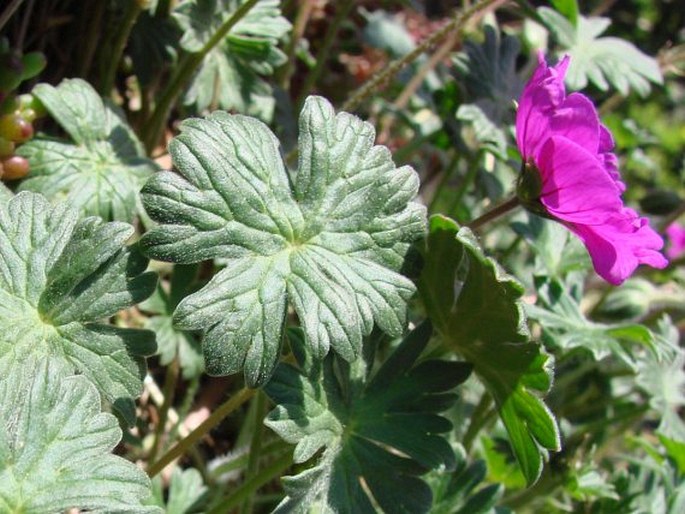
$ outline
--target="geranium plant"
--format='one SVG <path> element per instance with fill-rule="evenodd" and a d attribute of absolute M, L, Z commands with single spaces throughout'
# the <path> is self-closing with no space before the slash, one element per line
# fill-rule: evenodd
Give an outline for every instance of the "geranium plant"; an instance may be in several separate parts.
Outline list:
<path fill-rule="evenodd" d="M 538 8 L 525 1 L 480 0 L 462 8 L 435 2 L 224 0 L 48 2 L 13 0 L 0 8 L 0 380 L 0 513 L 203 513 L 320 512 L 324 513 L 659 512 L 680 513 L 685 507 L 685 458 L 682 242 L 682 157 L 685 123 L 682 105 L 683 44 L 674 23 L 666 32 L 648 28 L 654 16 L 684 21 L 667 3 L 616 4 L 610 19 L 597 7 L 559 0 Z"/>

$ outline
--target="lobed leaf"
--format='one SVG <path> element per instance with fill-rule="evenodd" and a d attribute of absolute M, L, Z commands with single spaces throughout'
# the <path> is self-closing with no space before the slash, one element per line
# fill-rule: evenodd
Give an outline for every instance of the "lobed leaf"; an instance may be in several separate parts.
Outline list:
<path fill-rule="evenodd" d="M 74 142 L 69 142 L 37 137 L 21 146 L 17 153 L 27 158 L 31 168 L 31 175 L 19 184 L 19 190 L 34 191 L 44 194 L 52 201 L 64 200 L 81 211 L 85 215 L 95 215 L 107 220 L 132 221 L 138 210 L 138 192 L 147 178 L 156 170 L 156 164 L 145 157 L 145 153 L 136 136 L 116 111 L 101 99 L 95 90 L 86 82 L 80 79 L 68 79 L 61 82 L 56 88 L 47 84 L 39 84 L 31 90 Z"/>
<path fill-rule="evenodd" d="M 123 223 L 105 223 L 95 217 L 79 220 L 76 212 L 62 203 L 52 208 L 41 195 L 23 192 L 0 205 L 0 375 L 13 368 L 26 366 L 32 357 L 45 356 L 63 363 L 67 368 L 85 375 L 131 424 L 136 420 L 133 399 L 140 393 L 145 368 L 143 356 L 151 354 L 155 350 L 154 334 L 148 331 L 121 328 L 101 323 L 103 319 L 148 297 L 155 288 L 156 278 L 153 273 L 144 273 L 148 261 L 134 249 L 123 245 L 133 232 L 133 228 Z"/>
<path fill-rule="evenodd" d="M 373 145 L 375 135 L 372 126 L 346 113 L 335 114 L 329 102 L 313 96 L 306 101 L 300 118 L 299 171 L 291 178 L 280 157 L 277 140 L 264 124 L 252 118 L 217 112 L 204 119 L 188 119 L 181 125 L 181 134 L 170 143 L 170 151 L 179 175 L 166 172 L 155 175 L 142 190 L 143 201 L 149 215 L 161 224 L 144 235 L 140 244 L 151 258 L 186 264 L 214 258 L 225 258 L 228 265 L 202 289 L 181 301 L 174 316 L 178 328 L 205 331 L 203 347 L 209 374 L 231 374 L 243 369 L 250 386 L 266 384 L 278 360 L 287 305 L 292 305 L 300 319 L 310 350 L 321 358 L 332 348 L 349 362 L 360 353 L 362 338 L 376 325 L 393 336 L 399 336 L 404 328 L 406 303 L 414 291 L 413 283 L 398 273 L 411 241 L 423 235 L 426 209 L 411 201 L 419 188 L 416 173 L 409 167 L 395 168 L 387 148 Z"/>
<path fill-rule="evenodd" d="M 252 115 L 268 121 L 272 118 L 275 105 L 271 86 L 260 77 L 272 74 L 275 69 L 285 62 L 286 56 L 276 46 L 292 27 L 287 19 L 281 16 L 280 0 L 260 0 L 231 28 L 225 38 L 205 56 L 185 96 L 185 104 L 194 105 L 201 111 L 211 106 Z M 245 0 L 186 0 L 178 5 L 173 14 L 184 32 L 180 42 L 182 47 L 191 52 L 200 52 L 222 25 L 230 19 Z"/>
<path fill-rule="evenodd" d="M 632 90 L 644 97 L 648 95 L 651 89 L 650 83 L 663 84 L 663 79 L 657 60 L 645 54 L 630 43 L 622 39 L 614 37 L 599 37 L 609 26 L 611 22 L 608 18 L 578 16 L 575 26 L 561 14 L 548 7 L 540 7 L 537 11 L 545 24 L 554 35 L 561 47 L 561 53 L 570 55 L 571 59 L 566 78 L 567 85 L 574 90 L 583 89 L 590 82 L 603 91 L 607 91 L 610 85 L 625 96 Z"/>
<path fill-rule="evenodd" d="M 0 511 L 39 514 L 73 509 L 101 513 L 112 512 L 132 514 L 159 513 L 160 509 L 143 506 L 140 501 L 150 495 L 150 483 L 146 475 L 132 463 L 110 453 L 121 439 L 121 433 L 116 418 L 110 414 L 100 412 L 100 399 L 96 389 L 85 376 L 70 376 L 73 370 L 66 363 L 47 357 L 29 357 L 24 366 L 12 366 L 0 374 L 0 479 Z"/>
<path fill-rule="evenodd" d="M 433 331 L 427 322 L 409 334 L 376 373 L 369 378 L 331 355 L 322 362 L 304 351 L 302 341 L 291 337 L 294 354 L 299 357 L 300 369 L 288 364 L 280 364 L 273 378 L 265 387 L 265 392 L 278 404 L 264 422 L 287 441 L 295 445 L 294 462 L 305 463 L 323 449 L 315 464 L 297 475 L 284 479 L 287 496 L 274 512 L 337 512 L 374 513 L 376 504 L 385 512 L 427 512 L 431 504 L 431 490 L 419 476 L 431 469 L 455 469 L 454 451 L 440 434 L 450 430 L 452 424 L 437 413 L 450 406 L 456 398 L 450 391 L 469 376 L 471 368 L 468 364 L 434 360 L 417 362 Z"/>
<path fill-rule="evenodd" d="M 589 321 L 582 312 L 578 301 L 556 280 L 537 278 L 538 305 L 526 305 L 526 310 L 530 317 L 538 321 L 543 328 L 544 333 L 552 345 L 568 351 L 575 349 L 591 352 L 595 360 L 600 360 L 611 355 L 618 357 L 634 369 L 636 365 L 634 357 L 625 343 L 635 343 L 654 349 L 653 337 L 647 327 L 634 323 L 607 324 Z"/>
<path fill-rule="evenodd" d="M 468 229 L 459 229 L 455 222 L 445 217 L 433 216 L 431 220 L 424 267 L 419 280 L 419 291 L 428 314 L 446 345 L 461 355 L 473 365 L 475 372 L 495 400 L 500 416 L 508 432 L 511 444 L 525 478 L 530 483 L 535 482 L 541 473 L 546 450 L 560 450 L 559 432 L 555 419 L 540 397 L 549 391 L 552 379 L 549 357 L 538 344 L 530 342 L 521 298 L 524 289 L 514 278 L 505 274 L 495 261 L 485 256 Z"/>

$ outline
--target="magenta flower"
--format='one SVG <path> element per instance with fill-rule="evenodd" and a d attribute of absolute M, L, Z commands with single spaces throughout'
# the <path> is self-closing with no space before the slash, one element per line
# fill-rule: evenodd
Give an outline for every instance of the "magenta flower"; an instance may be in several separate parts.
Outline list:
<path fill-rule="evenodd" d="M 569 64 L 568 56 L 555 66 L 549 68 L 543 55 L 539 53 L 539 65 L 522 93 L 516 119 L 516 139 L 524 164 L 518 187 L 519 198 L 528 209 L 562 223 L 582 240 L 589 252 L 595 269 L 599 275 L 612 284 L 620 284 L 642 263 L 661 269 L 669 263 L 659 251 L 663 245 L 661 237 L 649 226 L 646 218 L 641 217 L 633 210 L 624 206 L 621 195 L 626 188 L 620 178 L 617 159 L 612 152 L 614 142 L 611 133 L 601 122 L 593 103 L 585 96 L 579 93 L 565 94 L 564 77 Z"/>
<path fill-rule="evenodd" d="M 685 254 L 685 227 L 684 227 L 678 223 L 674 222 L 667 227 L 665 232 L 669 243 L 666 253 L 667 257 L 671 260 L 677 259 Z"/>

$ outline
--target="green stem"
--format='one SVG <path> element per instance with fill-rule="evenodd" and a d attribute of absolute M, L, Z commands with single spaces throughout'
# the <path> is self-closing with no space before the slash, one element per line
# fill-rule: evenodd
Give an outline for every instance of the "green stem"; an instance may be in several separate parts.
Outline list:
<path fill-rule="evenodd" d="M 473 413 L 467 430 L 464 436 L 462 443 L 467 453 L 469 452 L 476 437 L 480 431 L 492 417 L 495 411 L 491 409 L 492 403 L 492 397 L 486 390 L 482 395 L 480 400 Z"/>
<path fill-rule="evenodd" d="M 5 8 L 0 15 L 0 30 L 1 30 L 14 13 L 20 6 L 23 2 L 23 0 L 12 0 Z"/>
<path fill-rule="evenodd" d="M 468 21 L 473 17 L 501 0 L 481 0 L 469 8 L 456 12 L 452 20 L 425 40 L 413 50 L 401 58 L 393 61 L 380 72 L 375 75 L 366 83 L 353 93 L 340 109 L 344 111 L 352 111 L 369 96 L 385 83 L 391 79 L 405 67 L 410 64 L 423 54 L 427 49 L 445 37 L 452 31 L 456 31 L 460 32 Z"/>
<path fill-rule="evenodd" d="M 354 0 L 345 0 L 336 8 L 336 13 L 324 37 L 323 43 L 316 56 L 316 63 L 314 68 L 307 76 L 300 92 L 296 103 L 297 107 L 297 111 L 299 111 L 305 99 L 318 79 L 327 61 L 333 43 L 338 33 L 343 22 L 349 15 L 354 5 Z"/>
<path fill-rule="evenodd" d="M 246 0 L 208 41 L 199 52 L 184 55 L 176 72 L 172 77 L 167 87 L 161 95 L 160 101 L 156 106 L 149 121 L 143 129 L 145 146 L 149 154 L 161 137 L 165 123 L 172 106 L 207 54 L 225 38 L 233 27 L 254 7 L 258 0 Z"/>
<path fill-rule="evenodd" d="M 158 424 L 155 431 L 154 442 L 147 460 L 149 462 L 154 462 L 160 449 L 167 422 L 169 410 L 173 402 L 177 382 L 179 374 L 179 367 L 178 356 L 167 367 L 164 381 L 163 392 L 164 399 L 159 411 L 159 417 Z"/>
<path fill-rule="evenodd" d="M 102 81 L 101 91 L 103 95 L 108 96 L 112 89 L 117 69 L 124 51 L 131 31 L 138 17 L 143 10 L 146 0 L 130 0 L 129 4 L 114 40 L 113 49 L 108 61 L 108 66 L 105 71 Z"/>
<path fill-rule="evenodd" d="M 225 463 L 211 469 L 210 480 L 213 481 L 225 474 L 234 471 L 246 469 L 248 464 L 249 456 L 248 454 L 243 454 Z M 275 453 L 280 453 L 293 447 L 281 439 L 278 438 L 264 444 L 262 448 L 259 451 L 261 459 L 265 459 Z"/>
<path fill-rule="evenodd" d="M 309 20 L 314 4 L 314 0 L 302 0 L 294 22 L 290 40 L 286 50 L 287 59 L 285 63 L 278 72 L 277 81 L 285 91 L 289 89 L 290 81 L 295 63 L 295 55 L 298 44 L 304 33 L 305 28 Z"/>
<path fill-rule="evenodd" d="M 148 476 L 153 477 L 161 471 L 169 464 L 182 455 L 192 446 L 199 441 L 211 430 L 218 425 L 221 421 L 247 401 L 256 393 L 256 389 L 243 388 L 235 395 L 219 407 L 201 424 L 190 433 L 187 437 L 180 441 L 148 469 Z"/>
<path fill-rule="evenodd" d="M 476 179 L 481 166 L 480 167 L 481 154 L 478 152 L 478 155 L 470 161 L 466 174 L 460 183 L 454 195 L 450 206 L 447 212 L 449 215 L 453 215 L 465 196 L 466 192 Z"/>
<path fill-rule="evenodd" d="M 261 455 L 263 435 L 263 419 L 265 414 L 266 402 L 264 393 L 260 391 L 254 399 L 255 405 L 254 428 L 248 456 L 247 468 L 245 474 L 246 482 L 258 474 L 259 460 Z M 251 513 L 253 505 L 252 497 L 248 495 L 242 505 L 241 514 L 247 514 Z"/>
<path fill-rule="evenodd" d="M 247 480 L 222 501 L 212 508 L 207 511 L 207 514 L 224 514 L 228 512 L 247 498 L 254 496 L 254 493 L 263 486 L 281 475 L 287 469 L 292 465 L 292 452 L 289 447 L 287 452 L 274 461 L 268 466 L 262 469 L 260 473 Z"/>
<path fill-rule="evenodd" d="M 453 151 L 453 154 L 443 173 L 439 183 L 435 190 L 435 192 L 428 206 L 428 212 L 432 213 L 434 212 L 442 193 L 446 188 L 447 184 L 457 168 L 461 157 L 457 151 Z"/>
<path fill-rule="evenodd" d="M 475 231 L 491 221 L 503 215 L 508 213 L 520 205 L 519 200 L 516 195 L 501 203 L 466 225 L 468 227 L 472 230 Z"/>
<path fill-rule="evenodd" d="M 171 3 L 170 0 L 159 0 L 156 7 L 154 15 L 157 18 L 165 18 L 169 16 Z"/>
<path fill-rule="evenodd" d="M 102 26 L 102 22 L 105 12 L 106 2 L 102 1 L 88 3 L 88 7 L 92 7 L 92 11 L 88 12 L 88 28 L 86 40 L 82 42 L 83 46 L 83 50 L 79 72 L 80 77 L 86 78 L 91 67 L 98 45 L 98 40 L 101 34 Z"/>

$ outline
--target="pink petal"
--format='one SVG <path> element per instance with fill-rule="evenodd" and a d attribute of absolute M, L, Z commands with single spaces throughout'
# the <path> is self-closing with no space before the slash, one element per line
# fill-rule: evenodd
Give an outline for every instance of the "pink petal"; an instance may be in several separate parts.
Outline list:
<path fill-rule="evenodd" d="M 649 226 L 646 218 L 640 218 L 632 209 L 624 208 L 621 212 L 610 218 L 605 223 L 598 225 L 591 225 L 569 224 L 569 228 L 583 241 L 589 252 L 595 269 L 599 275 L 609 282 L 616 285 L 620 284 L 634 272 L 638 265 L 646 264 L 656 268 L 663 268 L 669 263 L 659 251 L 663 245 L 663 241 L 655 231 Z"/>
<path fill-rule="evenodd" d="M 541 174 L 542 186 L 540 201 L 552 216 L 568 222 L 586 224 L 601 224 L 609 217 L 622 210 L 622 202 L 614 183 L 595 156 L 576 143 L 562 136 L 552 136 L 542 146 L 536 164 Z"/>
<path fill-rule="evenodd" d="M 554 67 L 548 67 L 543 54 L 539 52 L 538 57 L 539 64 L 533 75 L 525 87 L 520 99 L 516 120 L 516 135 L 518 147 L 522 154 L 524 161 L 534 157 L 538 149 L 550 134 L 550 118 L 556 108 L 566 97 L 565 89 L 563 80 L 569 64 L 569 57 L 567 56 Z"/>
<path fill-rule="evenodd" d="M 597 155 L 600 144 L 600 121 L 596 110 L 591 100 L 579 93 L 573 93 L 561 102 L 552 115 L 550 122 L 551 135 L 560 135 L 572 140 L 593 155 Z"/>
<path fill-rule="evenodd" d="M 665 253 L 670 260 L 676 259 L 685 253 L 685 227 L 679 224 L 674 222 L 667 227 L 665 232 L 669 242 L 669 246 Z"/>

